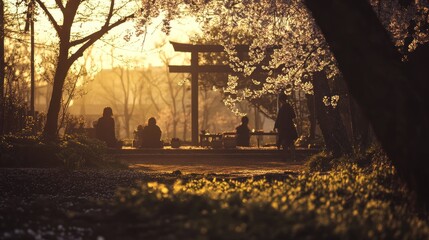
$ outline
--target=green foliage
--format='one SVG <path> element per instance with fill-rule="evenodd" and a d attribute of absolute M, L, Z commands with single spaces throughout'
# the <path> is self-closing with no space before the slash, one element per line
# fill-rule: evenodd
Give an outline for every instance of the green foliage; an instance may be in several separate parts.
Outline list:
<path fill-rule="evenodd" d="M 118 236 L 129 236 L 126 234 L 137 234 L 141 237 L 156 237 L 160 239 L 168 239 L 173 234 L 178 239 L 186 239 L 192 236 L 192 239 L 427 239 L 429 235 L 429 226 L 427 222 L 417 217 L 416 210 L 412 207 L 414 202 L 409 191 L 398 181 L 394 168 L 388 163 L 379 161 L 366 168 L 362 168 L 350 163 L 335 167 L 335 170 L 326 174 L 318 173 L 302 173 L 294 177 L 274 181 L 249 179 L 245 181 L 209 179 L 192 180 L 188 182 L 176 181 L 172 186 L 155 182 L 143 183 L 134 188 L 121 190 L 116 201 L 113 205 L 116 209 L 114 216 L 135 231 L 131 233 L 125 230 L 117 232 Z"/>
<path fill-rule="evenodd" d="M 330 170 L 332 166 L 331 165 L 333 158 L 330 154 L 324 151 L 314 155 L 309 158 L 306 164 L 309 171 L 314 172 L 322 172 Z"/>
<path fill-rule="evenodd" d="M 0 166 L 13 167 L 59 167 L 63 166 L 67 168 L 94 167 L 106 167 L 110 168 L 125 167 L 125 166 L 115 161 L 107 155 L 107 147 L 104 143 L 96 139 L 89 138 L 84 135 L 67 135 L 58 142 L 46 142 L 42 140 L 41 136 L 28 135 L 24 134 L 16 134 L 14 135 L 5 135 L 0 138 Z"/>
<path fill-rule="evenodd" d="M 44 143 L 39 136 L 29 135 L 20 135 L 18 134 L 14 135 L 11 134 L 0 137 L 0 166 L 15 167 L 42 167 L 55 166 L 53 167 L 61 166 L 61 163 L 56 155 L 59 150 L 59 146 L 54 143 Z"/>
<path fill-rule="evenodd" d="M 381 162 L 387 162 L 388 160 L 386 155 L 380 146 L 375 144 L 362 153 L 363 152 L 356 151 L 355 153 L 348 156 L 344 156 L 337 158 L 335 158 L 330 154 L 324 151 L 316 154 L 310 157 L 306 163 L 307 167 L 310 172 L 323 172 L 331 170 L 340 165 L 347 164 L 351 163 L 363 168 L 371 166 L 374 161 Z"/>
<path fill-rule="evenodd" d="M 98 168 L 101 167 L 111 167 L 115 168 L 117 167 L 124 168 L 125 166 L 117 162 L 107 154 L 107 147 L 105 143 L 97 139 L 90 138 L 85 135 L 81 134 L 76 134 L 74 135 L 66 135 L 60 143 L 60 150 L 57 155 L 62 162 L 69 168 L 92 167 Z"/>
<path fill-rule="evenodd" d="M 76 116 L 69 114 L 68 114 L 64 117 L 65 133 L 66 134 L 70 134 L 68 135 L 77 134 L 84 134 L 84 132 L 85 120 L 83 116 Z"/>

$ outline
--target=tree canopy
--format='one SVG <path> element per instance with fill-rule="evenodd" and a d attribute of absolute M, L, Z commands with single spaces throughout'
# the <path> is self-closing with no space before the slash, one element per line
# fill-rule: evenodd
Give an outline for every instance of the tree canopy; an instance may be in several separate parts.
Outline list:
<path fill-rule="evenodd" d="M 329 79 L 341 75 L 334 57 L 323 35 L 304 2 L 300 0 L 272 1 L 251 1 L 247 0 L 215 1 L 143 1 L 143 9 L 151 9 L 144 16 L 164 16 L 163 29 L 168 35 L 171 20 L 189 15 L 194 16 L 201 25 L 204 32 L 200 35 L 208 42 L 224 45 L 227 55 L 227 62 L 237 74 L 230 74 L 224 92 L 228 93 L 224 101 L 226 105 L 232 109 L 236 108 L 236 104 L 244 100 L 250 100 L 271 94 L 277 94 L 280 90 L 289 89 L 286 93 L 290 94 L 293 89 L 299 89 L 312 95 L 313 87 L 310 81 L 304 81 L 319 71 L 325 71 Z M 379 19 L 388 31 L 392 40 L 399 50 L 405 55 L 408 50 L 413 51 L 417 45 L 428 42 L 428 7 L 424 2 L 406 3 L 399 1 L 372 0 L 370 2 Z M 244 59 L 239 57 L 234 47 L 237 44 L 250 44 L 249 58 Z M 259 64 L 269 72 L 264 79 L 257 78 L 252 74 Z M 274 49 L 269 62 L 263 62 L 271 46 L 281 46 Z M 336 105 L 339 96 L 327 96 L 328 104 Z M 238 74 L 250 79 L 249 84 L 244 87 Z M 145 18 L 136 25 L 138 30 L 151 20 Z M 415 31 L 409 32 L 410 24 L 415 24 L 410 27 Z"/>

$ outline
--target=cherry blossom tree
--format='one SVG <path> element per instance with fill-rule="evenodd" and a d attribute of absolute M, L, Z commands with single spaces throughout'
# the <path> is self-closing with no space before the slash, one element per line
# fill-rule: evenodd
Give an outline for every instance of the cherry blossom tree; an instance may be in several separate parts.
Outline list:
<path fill-rule="evenodd" d="M 224 102 L 235 114 L 241 114 L 238 108 L 239 103 L 246 100 L 258 106 L 269 116 L 275 116 L 276 95 L 282 91 L 289 95 L 301 90 L 309 96 L 313 93 L 312 81 L 304 81 L 304 79 L 311 79 L 314 74 L 323 71 L 330 79 L 339 74 L 334 59 L 324 39 L 306 8 L 301 1 L 230 1 L 226 2 L 218 1 L 211 1 L 202 7 L 197 4 L 190 4 L 190 11 L 197 15 L 202 24 L 204 41 L 223 45 L 226 51 L 226 62 L 235 72 L 228 76 L 227 83 L 221 90 L 224 94 Z M 323 118 L 320 114 L 319 122 L 324 121 L 321 125 L 324 136 L 332 136 L 344 131 L 344 127 L 335 132 L 325 120 L 330 119 L 335 116 L 335 122 L 341 122 L 340 114 L 336 114 L 328 118 Z M 333 142 L 331 150 L 336 153 L 341 149 L 347 150 L 338 154 L 350 152 L 350 148 L 346 136 L 334 137 L 335 142 L 325 139 L 326 142 Z M 238 44 L 249 44 L 249 56 L 241 56 L 234 46 Z M 336 106 L 338 96 L 329 96 L 329 105 Z M 332 91 L 323 91 L 327 94 Z M 345 144 L 346 148 L 339 145 Z M 261 70 L 267 72 L 261 74 Z M 342 126 L 337 124 L 336 128 Z"/>
<path fill-rule="evenodd" d="M 168 32 L 170 19 L 181 15 L 180 11 L 194 14 L 203 25 L 217 24 L 224 27 L 212 38 L 226 48 L 229 65 L 237 72 L 249 78 L 263 60 L 269 46 L 278 45 L 282 48 L 275 49 L 269 64 L 263 64 L 263 68 L 270 72 L 265 80 L 252 79 L 256 88 L 239 88 L 240 78 L 230 74 L 225 91 L 232 93 L 224 102 L 233 109 L 238 102 L 277 92 L 290 84 L 293 88 L 301 88 L 311 93 L 313 89 L 311 83 L 301 81 L 314 73 L 324 70 L 329 80 L 341 72 L 358 103 L 370 118 L 376 133 L 386 150 L 400 168 L 411 170 L 406 172 L 413 173 L 417 171 L 404 166 L 398 158 L 418 159 L 419 151 L 411 152 L 407 150 L 416 150 L 414 141 L 405 144 L 403 139 L 411 138 L 417 141 L 422 135 L 405 125 L 399 125 L 402 114 L 391 116 L 396 112 L 402 112 L 406 116 L 410 115 L 409 121 L 404 119 L 403 124 L 409 122 L 421 113 L 422 121 L 418 126 L 427 129 L 423 123 L 426 118 L 424 109 L 429 109 L 422 97 L 428 90 L 424 83 L 425 75 L 421 69 L 425 60 L 424 53 L 428 51 L 425 44 L 428 40 L 428 1 L 389 1 L 385 0 L 357 1 L 304 1 L 297 0 L 269 1 L 252 1 L 248 0 L 214 1 L 185 1 L 185 6 L 176 1 L 169 1 L 163 5 L 166 17 L 164 29 Z M 240 59 L 227 34 L 237 28 L 245 29 L 251 37 L 249 59 Z M 335 96 L 326 96 L 332 106 L 339 99 Z M 405 86 L 418 92 L 412 98 Z M 356 39 L 349 37 L 341 38 L 340 34 L 353 35 Z M 392 139 L 398 139 L 394 145 L 387 142 Z M 363 51 L 351 51 L 351 46 Z M 395 131 L 399 137 L 391 138 Z M 390 85 L 388 79 L 398 84 Z M 385 113 L 384 117 L 378 117 L 381 113 Z M 391 128 L 387 128 L 388 123 L 392 123 Z M 360 23 L 355 19 L 362 20 L 368 18 Z M 311 15 L 306 5 L 312 10 Z M 404 81 L 411 78 L 415 81 Z M 398 96 L 393 99 L 392 93 Z M 341 20 L 349 20 L 347 24 Z M 410 86 L 409 82 L 413 83 L 414 87 Z M 362 73 L 371 74 L 367 76 Z"/>

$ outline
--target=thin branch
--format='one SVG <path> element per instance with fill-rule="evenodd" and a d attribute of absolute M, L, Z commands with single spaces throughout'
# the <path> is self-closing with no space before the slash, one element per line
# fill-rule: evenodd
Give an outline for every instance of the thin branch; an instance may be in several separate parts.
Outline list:
<path fill-rule="evenodd" d="M 107 16 L 104 27 L 107 27 L 110 23 L 111 17 L 112 19 L 114 9 L 115 1 L 116 0 L 111 0 L 111 2 L 108 15 Z"/>
<path fill-rule="evenodd" d="M 149 93 L 149 96 L 152 103 L 156 110 L 156 112 L 158 112 L 159 114 L 160 110 L 160 109 L 154 98 L 152 93 L 152 89 L 150 88 L 148 89 Z"/>
<path fill-rule="evenodd" d="M 150 82 L 150 84 L 152 87 L 156 87 L 154 88 L 159 92 L 159 96 L 162 100 L 168 107 L 169 108 L 171 109 L 171 107 L 172 109 L 171 104 L 169 104 L 167 99 L 164 97 L 163 92 L 159 86 L 160 85 L 153 83 L 155 82 Z"/>
<path fill-rule="evenodd" d="M 104 26 L 98 31 L 80 40 L 72 41 L 71 46 L 78 44 L 84 43 L 69 59 L 70 63 L 75 61 L 80 57 L 82 56 L 84 51 L 99 39 L 105 34 L 112 29 L 124 23 L 129 19 L 134 17 L 134 13 L 123 18 L 108 26 Z"/>
<path fill-rule="evenodd" d="M 61 26 L 59 26 L 57 22 L 50 12 L 49 11 L 45 5 L 41 0 L 35 0 L 39 5 L 48 17 L 49 20 L 58 34 L 59 36 L 61 31 Z"/>
<path fill-rule="evenodd" d="M 110 21 L 113 15 L 115 1 L 113 0 L 111 0 L 111 3 L 109 8 L 109 12 L 106 18 L 105 24 L 102 26 L 100 30 L 82 38 L 71 42 L 70 45 L 73 46 L 85 43 L 85 42 L 98 35 L 104 29 L 109 27 Z"/>
<path fill-rule="evenodd" d="M 70 46 L 74 46 L 85 43 L 87 41 L 97 36 L 105 29 L 108 29 L 106 32 L 113 28 L 113 27 L 109 29 L 108 30 L 110 22 L 110 21 L 112 18 L 115 5 L 115 0 L 111 0 L 110 3 L 109 12 L 107 15 L 106 21 L 104 23 L 100 30 L 80 39 L 75 40 L 70 43 Z M 130 18 L 134 17 L 134 15 L 133 14 L 124 18 L 122 18 L 126 20 L 124 22 Z M 102 35 L 105 33 L 100 34 Z M 113 25 L 117 23 L 112 24 Z M 121 21 L 122 19 L 121 20 L 118 21 Z"/>
<path fill-rule="evenodd" d="M 60 9 L 63 13 L 65 11 L 64 4 L 63 6 L 62 0 L 55 0 L 55 1 L 57 5 Z"/>

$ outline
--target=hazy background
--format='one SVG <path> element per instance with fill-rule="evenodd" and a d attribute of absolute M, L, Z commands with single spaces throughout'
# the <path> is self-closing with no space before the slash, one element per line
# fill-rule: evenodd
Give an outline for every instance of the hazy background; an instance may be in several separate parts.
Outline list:
<path fill-rule="evenodd" d="M 146 125 L 148 117 L 155 117 L 163 133 L 161 138 L 168 141 L 173 137 L 177 137 L 183 140 L 191 140 L 190 74 L 170 74 L 167 65 L 189 65 L 190 54 L 180 53 L 175 53 L 169 41 L 173 41 L 187 43 L 192 36 L 200 33 L 199 25 L 191 18 L 186 18 L 172 22 L 171 34 L 167 37 L 160 29 L 161 19 L 159 18 L 147 27 L 146 33 L 138 37 L 129 35 L 135 30 L 133 22 L 128 22 L 110 32 L 106 37 L 99 41 L 81 57 L 69 75 L 70 82 L 77 81 L 76 89 L 70 87 L 70 91 L 74 91 L 68 105 L 67 114 L 78 117 L 85 122 L 85 127 L 89 127 L 101 116 L 103 108 L 107 106 L 112 107 L 116 124 L 116 134 L 119 139 L 133 138 L 133 132 L 139 124 Z M 44 16 L 39 16 L 35 24 L 36 32 L 36 75 L 35 108 L 40 114 L 47 111 L 51 89 L 50 80 L 54 74 L 49 70 L 55 61 L 55 56 L 52 56 L 55 44 L 51 36 L 55 33 Z M 227 131 L 233 131 L 240 122 L 240 117 L 235 115 L 223 104 L 221 94 L 216 90 L 200 85 L 199 100 L 199 129 L 215 133 Z M 271 130 L 273 125 L 272 120 L 268 119 L 246 103 L 242 103 L 239 107 L 241 111 L 248 114 L 250 118 L 249 128 L 255 129 L 255 121 L 259 122 L 257 129 Z M 25 49 L 29 49 L 29 40 L 22 43 Z M 67 98 L 67 83 L 65 94 Z"/>

